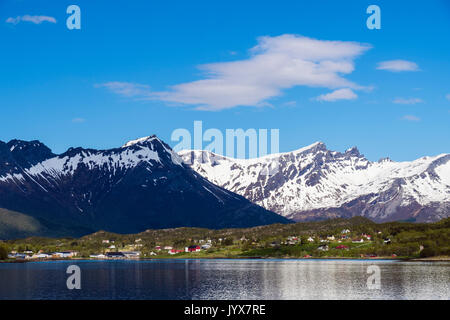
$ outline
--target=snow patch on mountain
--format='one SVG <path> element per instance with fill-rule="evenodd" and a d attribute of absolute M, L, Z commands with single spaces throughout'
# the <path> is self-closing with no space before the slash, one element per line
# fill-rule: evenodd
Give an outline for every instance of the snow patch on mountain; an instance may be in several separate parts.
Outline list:
<path fill-rule="evenodd" d="M 72 148 L 62 155 L 54 156 L 38 163 L 28 168 L 13 168 L 18 172 L 10 172 L 0 176 L 0 181 L 5 181 L 12 180 L 20 182 L 25 180 L 25 176 L 30 177 L 37 177 L 47 179 L 49 176 L 52 180 L 69 175 L 73 175 L 79 167 L 83 166 L 89 170 L 98 169 L 106 170 L 113 175 L 118 171 L 128 170 L 133 168 L 140 164 L 145 163 L 150 166 L 157 165 L 163 165 L 162 156 L 170 158 L 173 164 L 183 166 L 182 160 L 177 153 L 173 152 L 165 143 L 155 136 L 150 136 L 128 142 L 119 149 L 104 150 L 76 149 Z M 14 151 L 15 144 L 11 147 Z"/>
<path fill-rule="evenodd" d="M 212 182 L 229 190 L 235 192 L 268 209 L 287 217 L 303 212 L 321 209 L 344 207 L 359 199 L 364 199 L 364 210 L 367 210 L 367 215 L 377 215 L 386 219 L 388 214 L 394 214 L 402 207 L 413 205 L 426 206 L 450 202 L 450 155 L 444 154 L 432 157 L 425 157 L 409 162 L 395 162 L 387 159 L 377 162 L 371 162 L 361 155 L 356 147 L 349 148 L 343 153 L 327 150 L 323 143 L 317 142 L 309 146 L 290 152 L 271 155 L 253 159 L 235 159 L 218 155 L 208 151 L 185 151 L 178 152 L 184 161 L 200 174 Z M 372 208 L 382 206 L 374 213 Z M 271 170 L 276 173 L 272 175 L 266 175 Z M 278 168 L 278 172 L 271 169 Z"/>
<path fill-rule="evenodd" d="M 126 143 L 122 146 L 122 148 L 126 148 L 134 145 L 146 142 L 150 142 L 155 139 L 158 139 L 154 136 L 146 136 L 148 137 L 143 137 L 133 140 L 131 140 Z"/>

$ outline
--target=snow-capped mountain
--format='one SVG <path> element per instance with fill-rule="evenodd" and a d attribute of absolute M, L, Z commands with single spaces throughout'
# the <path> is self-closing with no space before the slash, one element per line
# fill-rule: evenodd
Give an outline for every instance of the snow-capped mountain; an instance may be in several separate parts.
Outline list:
<path fill-rule="evenodd" d="M 427 222 L 439 220 L 450 215 L 450 154 L 444 154 L 432 157 L 425 157 L 409 162 L 395 162 L 388 159 L 372 162 L 368 160 L 354 147 L 342 153 L 328 150 L 323 143 L 317 142 L 307 147 L 291 152 L 250 159 L 237 159 L 225 157 L 206 151 L 184 151 L 178 152 L 184 162 L 190 164 L 193 169 L 213 183 L 244 196 L 249 200 L 281 215 L 298 221 L 313 220 L 335 217 L 347 217 L 359 215 L 378 221 L 410 220 Z"/>
<path fill-rule="evenodd" d="M 200 176 L 182 162 L 181 158 L 167 145 L 154 135 L 129 142 L 119 148 L 103 150 L 72 148 L 60 155 L 53 154 L 49 148 L 37 141 L 30 142 L 15 140 L 5 143 L 0 141 L 0 208 L 15 211 L 36 218 L 46 226 L 70 226 L 75 234 L 81 234 L 102 229 L 109 231 L 124 233 L 140 232 L 150 228 L 162 228 L 188 226 L 216 228 L 227 227 L 243 227 L 289 221 L 276 214 L 255 205 L 243 197 L 217 186 Z"/>

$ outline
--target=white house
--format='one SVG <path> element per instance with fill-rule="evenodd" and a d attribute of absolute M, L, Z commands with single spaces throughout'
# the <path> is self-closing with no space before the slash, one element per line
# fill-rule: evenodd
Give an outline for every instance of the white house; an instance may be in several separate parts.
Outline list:
<path fill-rule="evenodd" d="M 125 251 L 121 253 L 127 258 L 132 258 L 136 259 L 140 257 L 141 253 L 142 252 L 136 251 Z"/>
<path fill-rule="evenodd" d="M 59 258 L 69 258 L 73 256 L 73 253 L 71 252 L 56 252 L 52 254 L 54 255 L 52 256 L 55 256 Z"/>
<path fill-rule="evenodd" d="M 8 258 L 15 259 L 26 259 L 27 257 L 27 255 L 20 253 L 10 253 L 9 255 L 8 253 Z"/>
<path fill-rule="evenodd" d="M 46 253 L 38 253 L 40 254 L 36 254 L 32 256 L 32 259 L 47 259 L 52 257 L 52 256 Z"/>

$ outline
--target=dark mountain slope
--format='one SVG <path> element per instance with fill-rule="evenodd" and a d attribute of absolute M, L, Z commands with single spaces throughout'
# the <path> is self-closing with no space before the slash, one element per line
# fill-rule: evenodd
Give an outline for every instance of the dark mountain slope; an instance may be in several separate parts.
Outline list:
<path fill-rule="evenodd" d="M 74 230 L 74 235 L 78 235 L 86 230 L 96 231 L 100 229 L 120 233 L 135 233 L 151 228 L 165 228 L 186 226 L 193 227 L 219 228 L 230 227 L 247 227 L 275 223 L 286 223 L 288 220 L 249 202 L 243 197 L 221 188 L 211 183 L 182 163 L 181 159 L 163 142 L 155 136 L 130 142 L 120 148 L 105 150 L 73 148 L 62 154 L 57 156 L 39 142 L 12 141 L 7 144 L 0 143 L 0 207 L 23 213 L 40 221 L 48 221 Z"/>

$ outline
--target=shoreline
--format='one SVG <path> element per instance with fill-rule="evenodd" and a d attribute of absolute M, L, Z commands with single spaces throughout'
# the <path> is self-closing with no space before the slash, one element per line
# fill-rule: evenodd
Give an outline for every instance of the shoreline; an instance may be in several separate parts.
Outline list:
<path fill-rule="evenodd" d="M 434 257 L 418 258 L 409 259 L 411 260 L 409 261 L 414 261 L 431 262 L 446 262 L 450 261 L 450 257 L 448 256 L 438 256 Z"/>
<path fill-rule="evenodd" d="M 387 256 L 389 257 L 363 257 L 365 258 L 357 257 L 314 257 L 306 258 L 298 257 L 300 258 L 286 257 L 178 257 L 162 257 L 131 259 L 94 259 L 90 258 L 58 259 L 46 259 L 24 260 L 1 260 L 0 263 L 18 263 L 41 262 L 73 261 L 80 261 L 78 260 L 87 261 L 139 261 L 162 260 L 363 260 L 369 261 L 386 260 L 394 261 L 417 262 L 450 262 L 450 256 L 442 256 L 422 258 L 407 258 L 397 257 L 395 258 Z"/>

